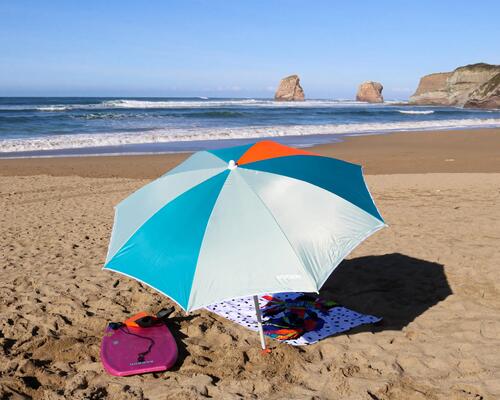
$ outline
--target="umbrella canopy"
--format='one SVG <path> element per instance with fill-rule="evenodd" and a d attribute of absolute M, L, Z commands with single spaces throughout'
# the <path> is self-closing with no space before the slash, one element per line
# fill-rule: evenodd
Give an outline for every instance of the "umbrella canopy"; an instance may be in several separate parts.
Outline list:
<path fill-rule="evenodd" d="M 179 166 L 132 194 L 117 206 L 109 250 L 104 268 L 132 277 L 152 287 L 170 298 L 187 312 L 227 299 L 266 293 L 289 292 L 317 292 L 344 257 L 366 238 L 385 225 L 365 184 L 360 166 L 269 141 L 263 141 L 254 144 L 195 153 Z"/>

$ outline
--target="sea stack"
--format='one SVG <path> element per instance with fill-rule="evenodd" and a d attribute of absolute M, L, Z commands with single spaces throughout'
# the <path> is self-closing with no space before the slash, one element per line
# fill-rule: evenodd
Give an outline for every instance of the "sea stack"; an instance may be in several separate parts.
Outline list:
<path fill-rule="evenodd" d="M 500 65 L 492 65 L 483 63 L 479 63 L 456 68 L 453 72 L 438 73 L 427 75 L 421 78 L 419 85 L 414 95 L 410 97 L 409 103 L 419 105 L 430 105 L 459 106 L 479 108 L 500 108 Z"/>
<path fill-rule="evenodd" d="M 275 100 L 280 101 L 304 101 L 305 98 L 303 89 L 300 85 L 300 79 L 298 75 L 291 75 L 280 80 L 280 84 L 275 94 Z"/>
<path fill-rule="evenodd" d="M 383 87 L 381 83 L 372 81 L 366 81 L 361 84 L 358 89 L 356 97 L 356 100 L 371 103 L 383 103 L 384 100 L 382 94 Z"/>

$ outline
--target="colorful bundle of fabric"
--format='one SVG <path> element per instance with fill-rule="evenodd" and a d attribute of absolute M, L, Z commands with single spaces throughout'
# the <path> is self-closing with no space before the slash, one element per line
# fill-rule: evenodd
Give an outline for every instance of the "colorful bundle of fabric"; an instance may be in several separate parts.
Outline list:
<path fill-rule="evenodd" d="M 263 296 L 268 302 L 262 309 L 265 322 L 263 327 L 265 334 L 278 340 L 293 340 L 301 337 L 304 333 L 321 329 L 324 325 L 324 321 L 319 314 L 326 315 L 334 307 L 339 306 L 336 302 L 323 299 L 309 295 L 303 294 L 293 300 L 284 301 L 271 296 Z"/>

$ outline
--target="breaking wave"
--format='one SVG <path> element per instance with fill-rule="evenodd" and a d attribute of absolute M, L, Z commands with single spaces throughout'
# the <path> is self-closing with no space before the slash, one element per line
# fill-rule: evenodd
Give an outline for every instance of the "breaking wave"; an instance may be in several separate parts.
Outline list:
<path fill-rule="evenodd" d="M 195 100 L 139 100 L 127 99 L 107 100 L 96 103 L 84 104 L 67 104 L 45 105 L 30 104 L 26 105 L 0 105 L 0 110 L 7 111 L 30 111 L 59 112 L 75 110 L 97 110 L 120 109 L 145 109 L 200 108 L 237 107 L 258 107 L 281 108 L 306 108 L 325 107 L 348 106 L 355 106 L 366 107 L 367 104 L 349 100 L 308 100 L 301 102 L 278 102 L 273 100 L 255 99 L 229 99 L 219 100 L 200 97 Z"/>
<path fill-rule="evenodd" d="M 432 110 L 398 110 L 399 113 L 406 114 L 425 115 L 432 114 L 435 112 Z"/>
<path fill-rule="evenodd" d="M 294 125 L 258 126 L 227 128 L 168 128 L 138 132 L 78 134 L 66 135 L 47 135 L 36 138 L 20 138 L 0 140 L 0 153 L 87 148 L 141 144 L 233 139 L 244 139 L 291 136 L 330 135 L 351 135 L 382 132 L 469 128 L 476 127 L 500 127 L 500 119 L 490 118 L 492 119 L 467 119 L 400 122 L 360 123 L 342 124 L 308 125 Z"/>

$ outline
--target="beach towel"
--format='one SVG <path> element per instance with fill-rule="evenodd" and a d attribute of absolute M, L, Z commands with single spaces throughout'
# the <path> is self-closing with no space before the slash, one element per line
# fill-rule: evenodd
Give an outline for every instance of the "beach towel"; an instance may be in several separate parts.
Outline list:
<path fill-rule="evenodd" d="M 319 331 L 324 325 L 324 318 L 333 307 L 337 307 L 340 305 L 333 301 L 327 301 L 316 296 L 302 294 L 293 299 L 282 300 L 278 297 L 264 295 L 264 299 L 268 301 L 262 309 L 262 315 L 265 322 L 263 329 L 265 334 L 277 340 L 293 340 L 298 338 L 308 332 L 315 331 Z"/>
<path fill-rule="evenodd" d="M 358 313 L 331 301 L 327 301 L 316 296 L 302 293 L 279 293 L 259 296 L 259 305 L 263 312 L 264 330 L 267 336 L 295 346 L 313 344 L 326 337 L 350 330 L 361 325 L 379 322 L 381 318 L 375 316 Z M 205 309 L 254 331 L 258 330 L 257 320 L 252 297 L 245 297 L 229 300 L 209 306 Z"/>

